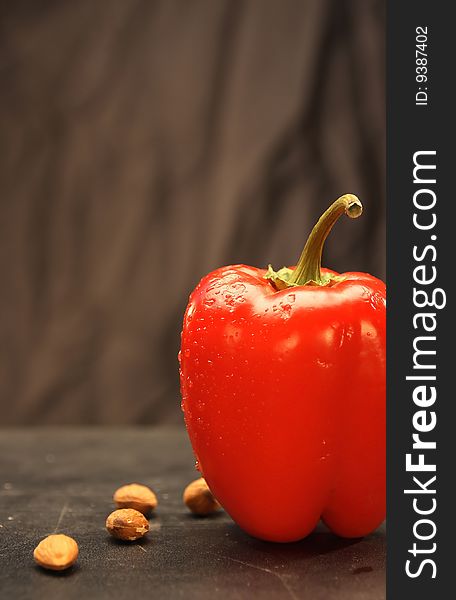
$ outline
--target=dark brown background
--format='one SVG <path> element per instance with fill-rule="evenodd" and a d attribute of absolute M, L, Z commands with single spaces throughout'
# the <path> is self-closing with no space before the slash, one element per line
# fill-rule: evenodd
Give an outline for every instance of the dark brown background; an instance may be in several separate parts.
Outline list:
<path fill-rule="evenodd" d="M 137 423 L 180 422 L 177 356 L 181 318 L 191 289 L 206 272 L 223 264 L 243 262 L 265 267 L 269 261 L 278 267 L 296 261 L 310 227 L 325 207 L 343 192 L 357 193 L 365 204 L 365 214 L 358 222 L 340 222 L 327 243 L 324 264 L 340 270 L 363 270 L 385 277 L 384 220 L 384 135 L 384 2 L 373 0 L 82 0 L 0 1 L 0 425 L 50 423 Z"/>

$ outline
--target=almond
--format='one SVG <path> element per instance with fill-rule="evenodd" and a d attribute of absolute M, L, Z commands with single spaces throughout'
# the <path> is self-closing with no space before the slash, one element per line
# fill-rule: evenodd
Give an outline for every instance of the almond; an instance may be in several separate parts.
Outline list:
<path fill-rule="evenodd" d="M 145 485 L 133 483 L 120 487 L 114 494 L 113 499 L 118 509 L 119 508 L 132 508 L 146 515 L 156 508 L 158 503 L 157 498 L 153 491 Z"/>
<path fill-rule="evenodd" d="M 79 552 L 77 542 L 72 538 L 62 534 L 53 534 L 42 540 L 34 550 L 34 559 L 43 568 L 54 570 L 63 570 L 68 568 L 76 562 Z"/>
<path fill-rule="evenodd" d="M 106 527 L 109 533 L 115 538 L 126 541 L 133 541 L 142 537 L 149 531 L 149 523 L 142 513 L 134 509 L 129 508 L 127 509 L 120 509 L 113 512 L 107 517 L 106 523 Z"/>
<path fill-rule="evenodd" d="M 204 478 L 199 478 L 188 485 L 185 490 L 183 496 L 183 500 L 190 511 L 197 515 L 204 516 L 211 514 L 222 508 L 212 494 Z"/>

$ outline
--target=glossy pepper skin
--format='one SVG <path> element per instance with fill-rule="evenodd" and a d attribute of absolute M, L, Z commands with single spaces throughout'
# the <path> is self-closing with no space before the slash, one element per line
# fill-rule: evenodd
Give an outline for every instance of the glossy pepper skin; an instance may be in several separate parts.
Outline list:
<path fill-rule="evenodd" d="M 295 541 L 307 536 L 321 518 L 333 532 L 345 537 L 360 537 L 372 532 L 385 517 L 385 338 L 386 304 L 384 283 L 369 274 L 350 272 L 339 276 L 332 271 L 318 269 L 324 285 L 296 284 L 279 289 L 264 270 L 243 265 L 219 268 L 203 278 L 191 295 L 184 319 L 180 357 L 182 402 L 186 425 L 199 467 L 212 492 L 228 513 L 245 531 L 258 538 L 279 542 Z"/>

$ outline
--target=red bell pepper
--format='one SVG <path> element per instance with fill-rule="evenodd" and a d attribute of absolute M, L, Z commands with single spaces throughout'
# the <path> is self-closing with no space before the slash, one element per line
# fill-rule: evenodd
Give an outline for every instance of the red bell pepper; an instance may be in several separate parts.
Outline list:
<path fill-rule="evenodd" d="M 189 435 L 200 470 L 217 499 L 236 522 L 248 533 L 262 539 L 283 542 L 298 540 L 309 534 L 321 518 L 333 532 L 345 537 L 365 536 L 376 528 L 385 517 L 385 329 L 386 313 L 385 284 L 369 274 L 351 272 L 340 274 L 320 267 L 323 244 L 334 223 L 344 213 L 354 218 L 363 212 L 361 204 L 355 196 L 345 194 L 324 213 L 310 235 L 296 268 L 283 268 L 277 272 L 241 265 L 219 268 L 203 278 L 191 295 L 184 319 L 180 354 L 182 406 Z"/>

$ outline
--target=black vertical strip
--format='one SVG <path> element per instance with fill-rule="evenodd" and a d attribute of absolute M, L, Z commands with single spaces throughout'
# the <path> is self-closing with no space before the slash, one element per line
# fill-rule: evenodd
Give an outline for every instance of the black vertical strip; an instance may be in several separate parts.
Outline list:
<path fill-rule="evenodd" d="M 387 59 L 387 189 L 388 346 L 387 377 L 388 382 L 387 453 L 388 474 L 387 521 L 388 527 L 387 598 L 439 599 L 451 597 L 456 532 L 454 515 L 456 468 L 455 365 L 453 301 L 455 246 L 454 214 L 455 196 L 453 179 L 456 172 L 454 161 L 455 122 L 453 88 L 455 26 L 451 14 L 454 5 L 444 1 L 390 0 L 388 4 Z M 413 182 L 414 154 L 421 151 L 435 151 L 435 155 L 420 155 L 417 161 L 437 168 L 417 171 L 418 178 L 437 182 Z M 411 454 L 411 463 L 418 464 L 421 453 L 424 465 L 436 465 L 436 471 L 406 471 L 406 454 Z M 413 449 L 413 433 L 422 441 L 436 442 L 436 448 Z M 435 205 L 427 210 L 414 207 L 414 196 L 417 192 L 416 202 L 431 205 L 435 194 Z M 418 225 L 427 226 L 436 218 L 435 227 L 420 229 L 412 222 L 415 213 Z M 435 377 L 435 380 L 407 380 L 406 376 Z M 418 401 L 424 397 L 427 406 L 418 406 L 414 399 L 414 390 Z M 417 355 L 416 348 L 436 353 Z M 432 280 L 435 267 L 436 280 L 421 284 L 418 280 Z M 431 405 L 432 386 L 438 395 Z M 427 75 L 427 81 L 417 81 L 417 75 Z M 420 100 L 427 104 L 415 105 L 418 91 Z M 416 304 L 426 303 L 427 297 L 430 305 L 419 308 Z M 414 290 L 423 292 L 414 301 Z M 435 511 L 420 515 L 417 511 L 431 511 L 435 505 Z M 426 48 L 416 48 L 422 40 Z M 423 396 L 416 390 L 422 385 Z M 416 426 L 430 431 L 417 431 Z M 419 27 L 428 29 L 424 35 Z M 409 571 L 414 577 L 407 575 L 407 560 Z M 416 69 L 426 65 L 426 71 Z M 433 417 L 438 420 L 433 428 Z M 406 494 L 409 489 L 418 492 Z"/>

